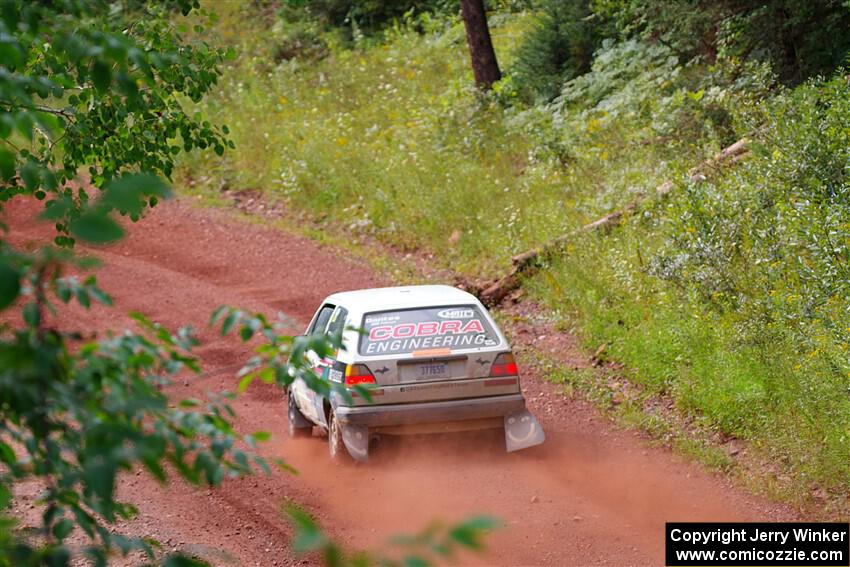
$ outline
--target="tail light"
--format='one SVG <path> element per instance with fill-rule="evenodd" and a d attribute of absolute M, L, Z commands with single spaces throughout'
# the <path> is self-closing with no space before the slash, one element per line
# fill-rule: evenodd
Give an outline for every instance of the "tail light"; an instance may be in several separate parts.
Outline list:
<path fill-rule="evenodd" d="M 363 384 L 375 384 L 376 381 L 372 373 L 366 365 L 360 364 L 351 364 L 346 366 L 345 377 L 344 382 L 346 386 L 351 386 Z"/>
<path fill-rule="evenodd" d="M 518 375 L 518 368 L 512 353 L 500 353 L 491 365 L 490 374 L 491 377 L 506 376 L 514 376 Z"/>

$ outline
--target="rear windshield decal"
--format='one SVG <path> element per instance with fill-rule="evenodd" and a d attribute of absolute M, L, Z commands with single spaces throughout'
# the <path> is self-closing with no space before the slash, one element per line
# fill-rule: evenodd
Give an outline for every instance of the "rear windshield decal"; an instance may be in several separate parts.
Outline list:
<path fill-rule="evenodd" d="M 476 306 L 452 306 L 389 311 L 365 314 L 363 322 L 364 334 L 360 339 L 359 352 L 363 355 L 393 354 L 406 354 L 417 350 L 438 348 L 467 349 L 496 345 L 498 341 L 496 334 Z"/>

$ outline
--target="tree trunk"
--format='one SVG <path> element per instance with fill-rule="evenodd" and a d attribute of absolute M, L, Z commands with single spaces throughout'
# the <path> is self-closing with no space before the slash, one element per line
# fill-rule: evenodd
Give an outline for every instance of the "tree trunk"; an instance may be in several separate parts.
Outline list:
<path fill-rule="evenodd" d="M 483 0 L 460 0 L 462 17 L 464 22 L 474 76 L 476 85 L 483 90 L 489 90 L 495 82 L 500 79 L 501 75 L 492 43 L 486 18 Z"/>

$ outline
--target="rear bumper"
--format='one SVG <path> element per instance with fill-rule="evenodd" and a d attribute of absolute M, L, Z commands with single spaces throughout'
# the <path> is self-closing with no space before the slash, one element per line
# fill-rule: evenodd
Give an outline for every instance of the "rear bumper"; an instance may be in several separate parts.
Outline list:
<path fill-rule="evenodd" d="M 350 406 L 338 406 L 335 411 L 336 417 L 342 424 L 367 427 L 379 427 L 478 420 L 493 418 L 500 418 L 525 409 L 525 401 L 521 393 L 492 397 L 390 405 Z"/>

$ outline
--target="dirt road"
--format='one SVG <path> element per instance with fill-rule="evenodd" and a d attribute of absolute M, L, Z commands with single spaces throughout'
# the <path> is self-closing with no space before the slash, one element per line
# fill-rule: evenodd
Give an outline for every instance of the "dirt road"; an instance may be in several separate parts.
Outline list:
<path fill-rule="evenodd" d="M 463 555 L 461 563 L 488 565 L 662 565 L 664 521 L 779 520 L 794 517 L 789 510 L 747 494 L 663 449 L 650 447 L 633 434 L 618 430 L 584 403 L 562 397 L 538 375 L 524 373 L 524 391 L 549 436 L 543 446 L 515 454 L 505 454 L 492 436 L 468 435 L 434 439 L 406 439 L 381 445 L 368 466 L 336 467 L 329 462 L 324 437 L 291 441 L 285 435 L 285 414 L 281 394 L 268 386 L 253 387 L 235 403 L 240 429 L 273 431 L 273 440 L 262 449 L 265 454 L 283 457 L 301 471 L 298 477 L 281 472 L 229 482 L 219 489 L 197 491 L 179 483 L 165 490 L 143 474 L 129 475 L 119 490 L 140 505 L 140 516 L 127 527 L 134 533 L 156 536 L 170 548 L 192 546 L 219 565 L 288 565 L 310 561 L 291 555 L 287 543 L 290 531 L 281 514 L 281 502 L 291 498 L 313 512 L 332 535 L 354 547 L 380 546 L 392 534 L 418 531 L 435 518 L 450 521 L 481 513 L 493 514 L 507 524 L 493 539 L 486 555 Z M 334 291 L 389 284 L 389 280 L 331 250 L 296 236 L 236 221 L 223 212 L 200 210 L 178 201 L 165 204 L 131 229 L 127 241 L 95 252 L 105 263 L 97 272 L 101 285 L 115 297 L 116 309 L 75 310 L 62 324 L 121 330 L 131 325 L 123 314 L 135 309 L 168 326 L 193 324 L 204 341 L 199 353 L 207 371 L 244 360 L 245 348 L 206 329 L 209 312 L 222 303 L 273 313 L 282 311 L 303 326 L 324 296 Z M 50 228 L 29 220 L 39 209 L 29 203 L 11 207 L 12 240 L 20 244 L 50 235 Z M 220 374 L 174 386 L 174 398 L 235 387 L 233 374 Z"/>

